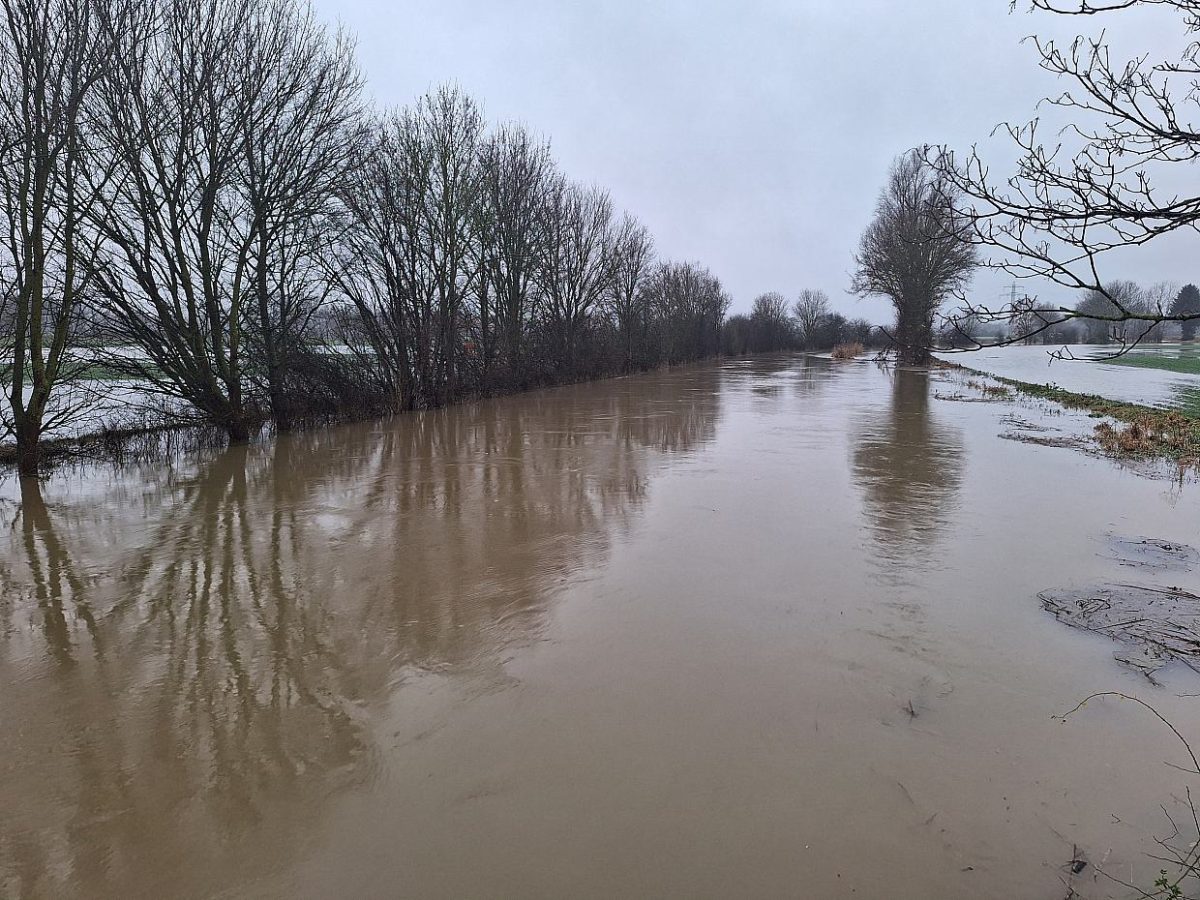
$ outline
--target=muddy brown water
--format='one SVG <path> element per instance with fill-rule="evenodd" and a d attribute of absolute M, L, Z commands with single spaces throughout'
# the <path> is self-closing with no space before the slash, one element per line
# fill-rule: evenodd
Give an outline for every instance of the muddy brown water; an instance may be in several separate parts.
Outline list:
<path fill-rule="evenodd" d="M 1161 866 L 1147 857 L 1188 782 L 1174 738 L 1131 703 L 1096 701 L 1065 722 L 1054 719 L 1092 691 L 1118 690 L 1147 700 L 1200 743 L 1200 680 L 1181 666 L 1158 673 L 1159 688 L 1114 661 L 1111 641 L 1061 625 L 1040 607 L 1039 590 L 1131 578 L 1111 552 L 1112 540 L 1145 536 L 1194 544 L 1200 531 L 1199 486 L 1147 478 L 1075 450 L 998 439 L 1012 404 L 951 402 L 952 377 L 793 357 L 710 364 L 302 435 L 167 465 L 65 470 L 37 489 L 0 485 L 0 896 L 28 897 L 1062 897 L 1075 853 L 1148 887 Z M 1089 866 L 1071 882 L 1081 896 L 1126 896 Z M 1065 420 L 1036 406 L 1019 414 L 1058 429 Z M 1200 591 L 1200 573 L 1171 571 L 1169 583 Z"/>

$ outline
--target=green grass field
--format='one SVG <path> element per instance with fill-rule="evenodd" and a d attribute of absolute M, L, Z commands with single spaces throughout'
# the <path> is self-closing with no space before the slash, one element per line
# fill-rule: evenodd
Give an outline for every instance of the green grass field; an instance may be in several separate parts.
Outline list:
<path fill-rule="evenodd" d="M 1200 375 L 1200 348 L 1192 346 L 1167 347 L 1161 350 L 1136 350 L 1115 359 L 1105 361 L 1113 364 L 1144 368 L 1156 369 L 1184 374 Z"/>

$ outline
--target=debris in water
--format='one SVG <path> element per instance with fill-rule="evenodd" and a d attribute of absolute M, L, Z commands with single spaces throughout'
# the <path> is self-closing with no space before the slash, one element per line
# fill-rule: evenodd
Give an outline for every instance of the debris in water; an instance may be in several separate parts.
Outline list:
<path fill-rule="evenodd" d="M 1111 535 L 1108 541 L 1111 557 L 1124 567 L 1149 569 L 1168 571 L 1189 571 L 1200 564 L 1200 551 L 1181 543 L 1162 539 L 1146 538 L 1118 538 Z"/>
<path fill-rule="evenodd" d="M 1006 415 L 1001 417 L 1000 422 L 1017 430 L 1038 433 L 1047 433 L 1054 432 L 1059 430 L 1046 425 L 1029 420 L 1016 415 Z"/>
<path fill-rule="evenodd" d="M 1129 647 L 1113 655 L 1119 661 L 1137 669 L 1153 680 L 1152 674 L 1175 659 L 1200 672 L 1200 597 L 1177 587 L 1168 588 L 1113 584 L 1081 590 L 1050 590 L 1038 594 L 1044 607 L 1065 624 L 1103 634 Z"/>
<path fill-rule="evenodd" d="M 1077 875 L 1081 874 L 1088 864 L 1079 847 L 1073 844 L 1072 857 L 1067 866 L 1072 874 Z"/>
<path fill-rule="evenodd" d="M 1033 434 L 1014 431 L 999 434 L 1000 439 L 1015 441 L 1026 444 L 1049 447 L 1075 449 L 1086 449 L 1086 440 L 1076 436 L 1047 436 L 1039 434 Z"/>

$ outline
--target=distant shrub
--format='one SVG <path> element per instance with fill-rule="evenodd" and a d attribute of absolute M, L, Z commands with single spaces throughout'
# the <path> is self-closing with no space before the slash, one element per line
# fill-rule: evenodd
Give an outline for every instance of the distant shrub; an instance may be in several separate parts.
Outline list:
<path fill-rule="evenodd" d="M 865 349 L 862 343 L 856 342 L 839 344 L 832 349 L 832 357 L 835 359 L 852 359 L 856 358 L 864 353 Z"/>

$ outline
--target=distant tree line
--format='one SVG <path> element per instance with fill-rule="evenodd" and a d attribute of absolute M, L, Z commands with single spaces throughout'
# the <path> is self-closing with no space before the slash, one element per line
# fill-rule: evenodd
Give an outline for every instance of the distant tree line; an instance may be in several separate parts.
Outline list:
<path fill-rule="evenodd" d="M 102 359 L 241 441 L 268 419 L 283 430 L 312 417 L 431 407 L 461 399 L 700 359 L 727 349 L 762 350 L 830 340 L 834 337 L 795 327 L 786 313 L 756 309 L 747 328 L 724 321 L 730 300 L 716 277 L 698 263 L 658 260 L 650 233 L 599 188 L 575 183 L 558 169 L 547 143 L 519 125 L 489 126 L 477 104 L 455 87 L 439 88 L 405 109 L 374 111 L 366 104 L 350 37 L 323 27 L 300 0 L 0 0 L 0 209 L 5 227 L 0 246 L 0 374 L 7 400 L 0 441 L 15 438 L 21 474 L 37 473 L 42 436 L 74 412 L 55 401 L 56 392 L 99 360 L 97 345 L 124 348 Z"/>
<path fill-rule="evenodd" d="M 1200 289 L 1191 283 L 1181 288 L 1165 282 L 1144 286 L 1129 280 L 1116 280 L 1105 283 L 1103 291 L 1087 291 L 1072 311 L 1050 302 L 1035 301 L 1014 310 L 1001 321 L 986 321 L 980 318 L 963 317 L 952 319 L 941 336 L 946 343 L 966 347 L 978 343 L 1017 343 L 1053 345 L 1093 344 L 1127 348 L 1143 343 L 1159 343 L 1169 340 L 1194 341 L 1200 320 L 1186 316 L 1200 316 Z"/>
<path fill-rule="evenodd" d="M 758 296 L 753 302 L 751 313 L 730 316 L 723 325 L 722 352 L 730 356 L 790 350 L 827 350 L 842 344 L 856 343 L 868 347 L 885 348 L 892 343 L 886 332 L 862 318 L 848 319 L 831 308 L 828 296 L 821 290 L 804 289 L 791 306 L 781 293 L 771 292 Z"/>

